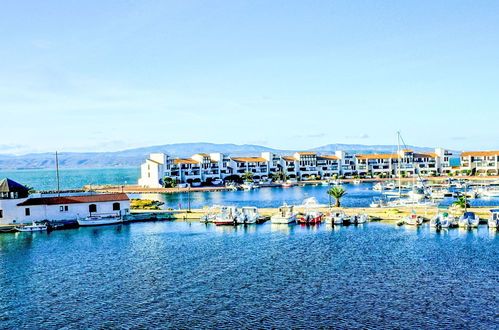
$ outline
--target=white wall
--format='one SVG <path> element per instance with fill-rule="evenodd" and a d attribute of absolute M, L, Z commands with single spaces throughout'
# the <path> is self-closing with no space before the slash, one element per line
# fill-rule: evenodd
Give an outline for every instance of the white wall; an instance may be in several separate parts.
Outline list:
<path fill-rule="evenodd" d="M 60 204 L 52 205 L 16 206 L 20 203 L 27 199 L 17 199 L 15 200 L 0 200 L 0 207 L 3 211 L 3 216 L 0 220 L 1 225 L 10 224 L 31 223 L 32 221 L 53 220 L 76 220 L 78 216 L 82 218 L 90 215 L 89 208 L 89 204 L 95 204 L 97 207 L 97 212 L 92 214 L 103 214 L 107 213 L 112 214 L 116 214 L 120 211 L 113 211 L 113 203 L 120 203 L 121 214 L 125 214 L 125 212 L 129 212 L 130 206 L 130 201 L 115 201 L 107 202 L 85 203 Z M 60 211 L 60 206 L 68 206 L 68 211 Z M 25 213 L 28 207 L 31 213 L 28 217 Z"/>

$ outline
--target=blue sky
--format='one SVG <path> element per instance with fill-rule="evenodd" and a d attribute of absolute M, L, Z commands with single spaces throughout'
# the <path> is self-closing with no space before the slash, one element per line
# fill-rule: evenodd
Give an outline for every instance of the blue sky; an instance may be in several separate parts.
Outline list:
<path fill-rule="evenodd" d="M 111 151 L 143 146 L 182 142 L 248 143 L 280 148 L 304 149 L 331 143 L 396 144 L 396 131 L 401 130 L 406 143 L 422 146 L 439 146 L 462 150 L 499 148 L 499 1 L 318 1 L 231 0 L 221 1 L 4 1 L 0 5 L 0 94 L 1 130 L 0 153 L 18 153 L 49 151 Z"/>

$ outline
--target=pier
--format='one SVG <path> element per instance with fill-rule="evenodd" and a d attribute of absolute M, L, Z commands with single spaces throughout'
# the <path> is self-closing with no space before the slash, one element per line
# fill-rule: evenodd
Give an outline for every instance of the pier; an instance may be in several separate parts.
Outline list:
<path fill-rule="evenodd" d="M 343 211 L 350 216 L 358 214 L 368 214 L 370 221 L 377 221 L 396 222 L 415 211 L 420 216 L 428 220 L 439 212 L 438 207 L 430 207 L 426 208 L 422 207 L 387 208 L 343 207 L 333 209 Z M 197 221 L 208 211 L 207 207 L 202 209 L 180 210 L 132 210 L 132 214 L 151 213 L 159 214 L 164 213 L 171 214 L 172 218 L 177 220 L 192 221 Z M 490 217 L 490 207 L 467 208 L 468 212 L 474 212 L 483 222 Z M 278 213 L 278 208 L 259 208 L 260 215 L 263 217 L 269 217 L 274 214 Z M 463 215 L 464 210 L 456 208 L 449 208 L 448 212 L 457 216 Z M 330 209 L 326 207 L 316 209 L 323 213 L 327 213 Z M 294 207 L 297 212 L 305 212 L 304 207 Z"/>

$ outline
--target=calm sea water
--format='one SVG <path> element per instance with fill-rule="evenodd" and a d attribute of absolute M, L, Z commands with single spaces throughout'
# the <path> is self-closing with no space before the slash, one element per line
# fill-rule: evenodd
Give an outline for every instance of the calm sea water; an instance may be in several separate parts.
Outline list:
<path fill-rule="evenodd" d="M 60 169 L 60 181 L 61 189 L 80 189 L 84 186 L 89 184 L 100 185 L 111 184 L 115 185 L 130 184 L 136 184 L 140 175 L 140 169 L 138 168 L 115 168 L 93 169 Z M 57 188 L 56 171 L 52 169 L 45 169 L 41 170 L 14 170 L 10 171 L 4 170 L 0 170 L 0 178 L 9 178 L 17 182 L 34 187 L 37 191 L 56 190 Z"/>
<path fill-rule="evenodd" d="M 243 206 L 270 207 L 277 207 L 281 205 L 285 202 L 291 205 L 301 204 L 305 198 L 311 197 L 315 197 L 320 204 L 329 204 L 328 186 L 321 186 L 307 185 L 288 188 L 275 187 L 273 188 L 262 188 L 249 191 L 229 191 L 205 193 L 206 192 L 197 192 L 177 194 L 131 194 L 130 196 L 136 198 L 141 198 L 158 200 L 164 202 L 163 208 L 187 208 L 190 200 L 191 208 L 201 208 L 215 204 Z M 350 184 L 343 185 L 347 191 L 347 195 L 342 198 L 342 206 L 351 207 L 368 207 L 375 197 L 383 197 L 381 193 L 372 190 L 373 183 L 363 183 L 358 185 Z M 469 201 L 472 206 L 499 206 L 499 198 L 488 198 L 486 199 L 474 199 Z M 440 206 L 450 206 L 457 199 L 453 198 L 446 198 L 440 202 Z"/>
<path fill-rule="evenodd" d="M 255 226 L 228 228 L 184 222 L 154 222 L 80 229 L 33 234 L 0 234 L 0 328 L 46 328 L 50 327 L 89 328 L 115 327 L 126 328 L 167 327 L 180 328 L 360 328 L 377 327 L 402 329 L 439 328 L 498 329 L 499 289 L 498 235 L 489 231 L 484 225 L 474 231 L 452 230 L 435 232 L 426 226 L 419 229 L 399 227 L 390 224 L 376 223 L 332 229 L 328 226 L 308 227 L 266 224 Z"/>

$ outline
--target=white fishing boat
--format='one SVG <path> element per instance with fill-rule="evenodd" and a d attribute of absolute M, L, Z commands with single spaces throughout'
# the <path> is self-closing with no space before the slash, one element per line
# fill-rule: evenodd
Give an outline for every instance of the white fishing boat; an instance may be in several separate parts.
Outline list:
<path fill-rule="evenodd" d="M 477 228 L 479 224 L 479 217 L 473 212 L 465 212 L 459 219 L 458 223 L 460 228 Z"/>
<path fill-rule="evenodd" d="M 486 188 L 483 188 L 478 191 L 478 194 L 482 197 L 488 198 L 495 197 L 499 197 L 499 188 L 495 187 L 490 187 Z"/>
<path fill-rule="evenodd" d="M 421 201 L 417 200 L 413 200 L 408 198 L 404 199 L 398 199 L 386 202 L 386 207 L 435 207 L 438 205 L 436 202 L 429 200 L 425 200 Z"/>
<path fill-rule="evenodd" d="M 350 223 L 355 225 L 362 224 L 366 222 L 368 218 L 368 215 L 366 214 L 357 214 L 350 217 Z"/>
<path fill-rule="evenodd" d="M 206 213 L 202 216 L 200 218 L 200 222 L 205 223 L 210 223 L 214 222 L 217 215 L 221 213 L 221 211 L 222 207 L 219 205 L 215 205 L 211 207 L 210 207 Z"/>
<path fill-rule="evenodd" d="M 93 226 L 108 225 L 121 223 L 123 222 L 123 218 L 121 215 L 113 213 L 114 214 L 96 214 L 83 218 L 78 218 L 77 221 L 80 227 L 81 226 Z"/>
<path fill-rule="evenodd" d="M 386 207 L 387 205 L 387 201 L 383 199 L 378 197 L 374 197 L 372 203 L 371 201 L 370 206 L 371 208 L 375 208 Z"/>
<path fill-rule="evenodd" d="M 20 232 L 36 232 L 47 231 L 48 227 L 46 224 L 37 224 L 34 222 L 33 221 L 31 225 L 19 226 L 15 227 L 16 230 Z"/>
<path fill-rule="evenodd" d="M 249 206 L 245 206 L 247 207 L 242 207 L 240 212 L 237 218 L 237 222 L 240 224 L 255 224 L 259 218 L 260 214 L 257 207 Z"/>
<path fill-rule="evenodd" d="M 430 197 L 433 199 L 443 199 L 451 194 L 452 193 L 448 190 L 450 189 L 442 188 L 439 189 L 432 189 L 430 192 Z"/>
<path fill-rule="evenodd" d="M 381 182 L 379 182 L 375 184 L 372 189 L 375 191 L 383 191 L 385 189 L 385 185 Z"/>
<path fill-rule="evenodd" d="M 450 214 L 451 213 L 445 211 L 441 211 L 436 214 L 430 221 L 430 225 L 431 227 L 442 228 L 447 228 L 454 227 L 457 225 L 457 221 L 454 216 Z"/>
<path fill-rule="evenodd" d="M 488 225 L 489 229 L 492 229 L 499 230 L 499 209 L 491 209 L 490 212 L 492 213 L 489 219 L 488 220 Z"/>
<path fill-rule="evenodd" d="M 296 222 L 297 214 L 293 209 L 293 206 L 288 206 L 285 202 L 280 208 L 279 206 L 278 213 L 276 214 L 271 216 L 271 223 L 276 224 L 287 224 Z"/>
<path fill-rule="evenodd" d="M 235 206 L 224 206 L 221 211 L 215 218 L 214 223 L 217 225 L 236 225 L 238 224 L 237 219 L 240 213 Z"/>
<path fill-rule="evenodd" d="M 255 189 L 257 187 L 254 182 L 244 182 L 241 186 L 242 189 L 247 191 Z"/>
<path fill-rule="evenodd" d="M 422 225 L 423 221 L 423 218 L 417 215 L 415 211 L 412 211 L 412 213 L 408 215 L 403 219 L 403 223 L 407 225 L 418 226 Z"/>
<path fill-rule="evenodd" d="M 349 218 L 345 213 L 344 211 L 329 211 L 326 215 L 325 220 L 327 224 L 338 225 L 340 225 L 347 221 L 349 224 Z"/>
<path fill-rule="evenodd" d="M 358 179 L 354 179 L 356 180 L 353 180 L 353 184 L 360 184 L 361 182 L 362 181 Z"/>

